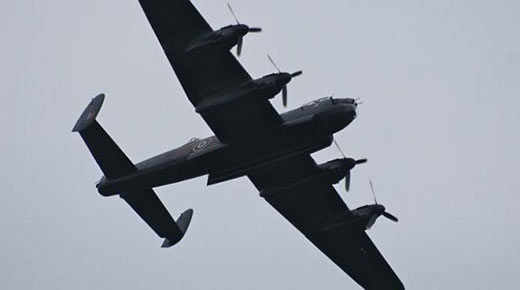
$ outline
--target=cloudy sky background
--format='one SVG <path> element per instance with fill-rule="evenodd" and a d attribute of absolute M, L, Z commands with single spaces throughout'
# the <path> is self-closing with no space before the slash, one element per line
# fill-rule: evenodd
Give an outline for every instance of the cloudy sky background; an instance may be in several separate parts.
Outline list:
<path fill-rule="evenodd" d="M 188 102 L 159 45 L 137 1 L 101 1 L 29 0 L 4 2 L 0 11 L 2 102 L 0 117 L 2 128 L 0 179 L 2 198 L 0 204 L 0 289 L 324 289 L 357 289 L 357 285 L 260 198 L 246 177 L 207 188 L 205 177 L 156 189 L 174 217 L 190 206 L 196 211 L 186 238 L 173 249 L 160 249 L 161 240 L 117 197 L 101 198 L 93 186 L 101 173 L 79 137 L 69 131 L 90 98 L 103 91 L 108 96 L 98 119 L 134 163 L 183 144 L 192 136 L 206 137 L 212 133 Z M 289 109 L 327 95 L 362 97 L 365 102 L 359 110 L 359 118 L 335 137 L 349 156 L 369 158 L 369 163 L 354 169 L 351 193 L 339 192 L 351 208 L 372 202 L 367 179 L 373 178 L 380 202 L 401 219 L 397 225 L 381 218 L 369 234 L 408 289 L 516 289 L 519 257 L 520 231 L 517 222 L 519 175 L 520 42 L 518 36 L 520 3 L 516 1 L 273 1 L 237 0 L 230 2 L 242 23 L 263 27 L 264 33 L 247 36 L 241 61 L 254 78 L 274 71 L 264 55 L 270 52 L 280 68 L 290 71 L 302 69 L 304 74 L 289 85 Z M 214 29 L 234 22 L 223 1 L 196 0 L 195 4 Z M 314 155 L 319 163 L 335 158 L 340 154 L 332 147 Z M 283 111 L 280 98 L 272 100 L 279 112 Z"/>

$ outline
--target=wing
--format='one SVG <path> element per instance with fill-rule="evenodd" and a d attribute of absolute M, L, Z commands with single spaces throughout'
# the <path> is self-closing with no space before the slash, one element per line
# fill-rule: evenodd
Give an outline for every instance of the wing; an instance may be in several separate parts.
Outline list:
<path fill-rule="evenodd" d="M 189 0 L 139 0 L 141 5 L 167 57 L 179 80 L 188 98 L 194 106 L 208 98 L 215 98 L 224 93 L 231 91 L 251 79 L 249 75 L 230 52 L 218 49 L 196 54 L 186 53 L 186 49 L 192 40 L 202 35 L 214 31 L 194 7 Z M 249 100 L 231 106 L 217 112 L 201 114 L 204 119 L 220 140 L 227 143 L 251 132 L 257 131 L 259 127 L 281 122 L 280 116 L 267 100 Z"/>
<path fill-rule="evenodd" d="M 318 248 L 359 284 L 366 289 L 404 289 L 403 285 L 397 276 L 362 228 L 354 225 L 353 220 L 354 216 L 333 187 L 329 184 L 315 182 L 302 189 L 289 189 L 264 196 L 267 202 L 271 205 L 302 233 Z M 261 193 L 269 188 L 281 186 L 309 176 L 318 170 L 317 166 L 313 159 L 307 156 L 281 164 L 247 175 Z"/>

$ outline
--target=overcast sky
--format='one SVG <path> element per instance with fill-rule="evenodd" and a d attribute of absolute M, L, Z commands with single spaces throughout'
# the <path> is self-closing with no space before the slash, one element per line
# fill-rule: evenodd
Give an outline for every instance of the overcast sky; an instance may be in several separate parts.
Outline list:
<path fill-rule="evenodd" d="M 99 120 L 134 163 L 186 143 L 191 136 L 211 136 L 211 132 L 188 101 L 166 59 L 137 1 L 105 1 L 28 0 L 3 2 L 0 12 L 0 77 L 2 81 L 0 183 L 3 187 L 0 205 L 0 289 L 358 289 L 357 285 L 263 200 L 246 177 L 206 188 L 205 177 L 156 189 L 175 218 L 187 207 L 196 210 L 185 240 L 171 249 L 160 249 L 161 240 L 118 197 L 102 198 L 93 186 L 101 173 L 78 135 L 69 132 L 90 98 L 102 92 L 107 94 Z M 401 220 L 396 224 L 382 218 L 368 233 L 408 289 L 517 289 L 520 235 L 518 223 L 520 144 L 520 53 L 518 1 L 391 1 L 377 0 L 316 1 L 231 1 L 240 22 L 264 28 L 263 33 L 246 36 L 241 62 L 255 79 L 274 70 L 264 55 L 270 53 L 282 70 L 304 70 L 304 74 L 289 84 L 289 110 L 324 95 L 363 97 L 358 119 L 335 137 L 349 156 L 369 158 L 369 163 L 354 169 L 351 193 L 338 190 L 351 209 L 372 202 L 367 179 L 373 178 L 379 201 Z M 196 0 L 195 4 L 214 29 L 234 22 L 224 1 Z M 321 163 L 340 156 L 336 149 L 331 147 L 313 156 Z M 283 111 L 279 97 L 272 101 L 279 112 Z"/>

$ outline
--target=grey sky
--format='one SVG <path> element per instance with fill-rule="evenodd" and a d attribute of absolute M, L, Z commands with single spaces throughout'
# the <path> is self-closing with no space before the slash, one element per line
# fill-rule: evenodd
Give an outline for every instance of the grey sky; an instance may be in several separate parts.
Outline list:
<path fill-rule="evenodd" d="M 137 1 L 43 1 L 4 1 L 0 14 L 0 75 L 3 89 L 0 119 L 2 126 L 0 183 L 3 187 L 0 205 L 0 289 L 357 289 L 357 285 L 262 200 L 248 179 L 244 178 L 206 188 L 204 177 L 156 190 L 174 217 L 190 206 L 195 210 L 193 222 L 183 242 L 171 249 L 160 249 L 161 240 L 118 198 L 100 198 L 93 185 L 101 174 L 80 138 L 69 131 L 91 97 L 103 91 L 108 97 L 98 119 L 131 159 L 136 162 L 185 143 L 191 136 L 206 136 L 212 134 L 188 102 Z M 518 36 L 520 3 L 516 1 L 236 1 L 231 2 L 241 22 L 264 28 L 264 33 L 246 36 L 241 62 L 255 78 L 274 71 L 264 55 L 270 52 L 280 68 L 291 71 L 302 69 L 305 73 L 289 85 L 289 108 L 326 95 L 363 97 L 358 120 L 336 136 L 344 151 L 355 157 L 369 157 L 369 163 L 354 169 L 351 193 L 340 192 L 351 208 L 371 202 L 367 178 L 373 178 L 380 202 L 401 219 L 397 225 L 381 218 L 369 234 L 409 289 L 516 289 L 520 238 L 517 215 L 519 179 L 520 42 Z M 196 0 L 195 4 L 214 29 L 234 22 L 223 1 Z M 335 158 L 340 154 L 332 147 L 314 156 L 320 162 Z M 272 102 L 282 112 L 280 98 Z"/>

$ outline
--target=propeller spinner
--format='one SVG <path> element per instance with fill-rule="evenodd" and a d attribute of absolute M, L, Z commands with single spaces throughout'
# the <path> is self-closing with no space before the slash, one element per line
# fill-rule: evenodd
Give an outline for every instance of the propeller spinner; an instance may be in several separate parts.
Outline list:
<path fill-rule="evenodd" d="M 351 189 L 350 188 L 351 172 L 350 174 L 351 169 L 355 167 L 356 165 L 366 163 L 368 160 L 365 158 L 356 160 L 351 158 L 345 158 L 349 160 L 350 164 L 352 164 L 352 167 L 346 171 L 345 178 L 345 188 L 347 192 Z"/>
<path fill-rule="evenodd" d="M 341 148 L 335 139 L 333 137 L 333 141 L 335 145 L 343 157 L 348 163 L 348 167 L 345 173 L 345 190 L 348 192 L 350 189 L 351 173 L 350 171 L 357 165 L 366 163 L 368 160 L 365 158 L 360 159 L 356 160 L 352 158 L 347 158 L 343 152 Z"/>
<path fill-rule="evenodd" d="M 387 212 L 385 207 L 381 205 L 379 205 L 377 201 L 375 192 L 372 180 L 369 180 L 370 186 L 373 196 L 375 203 L 375 204 L 380 206 L 382 211 L 381 211 L 380 215 L 382 215 L 390 220 L 395 221 L 393 222 L 398 222 L 398 218 L 391 214 Z M 367 229 L 371 229 L 369 228 L 374 224 L 375 220 L 378 216 L 379 215 L 375 215 L 374 220 L 373 219 L 372 223 L 370 219 L 369 222 L 367 226 Z"/>
<path fill-rule="evenodd" d="M 237 56 L 239 56 L 240 57 L 243 45 L 243 39 L 244 35 L 240 34 L 237 43 Z M 247 27 L 247 33 L 252 32 L 254 33 L 263 31 L 262 30 L 262 29 L 258 27 L 250 27 L 246 25 L 243 26 Z M 242 25 L 239 21 L 234 12 L 229 2 L 228 1 L 227 5 L 233 17 L 237 23 L 238 25 Z"/>
<path fill-rule="evenodd" d="M 285 84 L 282 89 L 282 102 L 284 107 L 287 107 L 288 95 L 287 84 Z M 281 71 L 276 64 L 269 54 L 267 56 L 269 60 L 279 73 L 283 73 Z M 300 70 L 293 73 L 289 74 L 290 78 L 291 79 L 300 75 L 304 72 Z"/>

